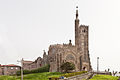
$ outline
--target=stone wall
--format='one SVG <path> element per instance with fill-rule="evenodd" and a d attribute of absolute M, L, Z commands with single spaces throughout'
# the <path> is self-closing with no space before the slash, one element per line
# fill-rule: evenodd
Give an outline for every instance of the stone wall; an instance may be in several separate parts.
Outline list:
<path fill-rule="evenodd" d="M 2 75 L 2 68 L 0 66 L 0 75 Z"/>
<path fill-rule="evenodd" d="M 49 64 L 49 58 L 45 51 L 44 50 L 43 58 L 39 57 L 34 61 L 30 61 L 22 60 L 23 65 L 23 69 L 26 70 L 32 70 L 37 69 L 41 67 L 43 67 L 48 64 Z"/>
<path fill-rule="evenodd" d="M 6 72 L 3 72 L 7 75 L 11 75 L 16 74 L 17 71 L 20 71 L 20 67 L 6 67 L 6 70 L 4 69 Z"/>
<path fill-rule="evenodd" d="M 16 74 L 17 71 L 20 71 L 20 66 L 9 66 L 8 65 L 0 67 L 0 75 L 12 75 Z"/>
<path fill-rule="evenodd" d="M 37 63 L 36 62 L 32 62 L 34 63 L 29 64 L 30 70 L 37 69 Z"/>

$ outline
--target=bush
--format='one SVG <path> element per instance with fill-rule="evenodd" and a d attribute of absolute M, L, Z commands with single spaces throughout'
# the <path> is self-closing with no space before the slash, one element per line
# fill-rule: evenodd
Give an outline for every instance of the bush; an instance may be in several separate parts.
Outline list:
<path fill-rule="evenodd" d="M 75 65 L 69 62 L 65 62 L 67 63 L 63 63 L 60 68 L 66 72 L 66 73 L 70 70 L 74 70 L 75 69 Z"/>
<path fill-rule="evenodd" d="M 17 76 L 21 75 L 21 71 L 17 71 L 16 74 Z"/>
<path fill-rule="evenodd" d="M 47 65 L 43 67 L 37 69 L 31 70 L 31 73 L 38 73 L 45 72 L 49 72 L 50 65 Z"/>
<path fill-rule="evenodd" d="M 23 74 L 29 74 L 31 72 L 28 70 L 23 70 Z M 17 75 L 21 75 L 21 71 L 17 71 L 16 75 L 17 73 Z"/>
<path fill-rule="evenodd" d="M 36 73 L 49 72 L 50 65 L 46 65 L 46 66 L 36 69 L 32 70 L 23 70 L 23 74 L 27 74 Z M 17 73 L 16 73 L 18 76 L 21 75 L 21 71 L 17 71 Z"/>
<path fill-rule="evenodd" d="M 23 74 L 29 74 L 31 72 L 29 70 L 25 70 L 24 69 Z"/>

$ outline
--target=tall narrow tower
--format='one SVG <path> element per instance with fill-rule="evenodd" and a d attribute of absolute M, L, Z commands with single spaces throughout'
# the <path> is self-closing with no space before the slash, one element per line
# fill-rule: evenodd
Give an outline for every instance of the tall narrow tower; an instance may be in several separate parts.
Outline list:
<path fill-rule="evenodd" d="M 80 25 L 79 23 L 78 14 L 78 7 L 76 7 L 76 13 L 75 26 L 75 46 L 76 46 L 79 53 L 83 54 L 83 57 L 84 61 L 89 61 L 88 56 L 89 56 L 88 45 L 89 47 L 88 42 L 88 26 L 84 25 Z"/>
<path fill-rule="evenodd" d="M 75 26 L 75 46 L 78 46 L 79 37 L 78 32 L 79 34 L 78 28 L 79 30 L 79 25 L 78 12 L 78 5 L 76 8 L 76 13 Z"/>
<path fill-rule="evenodd" d="M 82 25 L 80 25 L 79 30 L 79 43 L 78 41 L 79 45 L 79 46 L 83 55 L 84 59 L 84 61 L 88 61 L 89 52 L 88 49 L 89 51 L 88 46 L 88 26 Z"/>

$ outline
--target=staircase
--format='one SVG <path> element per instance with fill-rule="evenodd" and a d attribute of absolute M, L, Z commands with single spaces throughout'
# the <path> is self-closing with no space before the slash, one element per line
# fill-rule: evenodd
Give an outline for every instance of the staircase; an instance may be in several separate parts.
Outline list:
<path fill-rule="evenodd" d="M 93 72 L 90 72 L 86 73 L 79 75 L 74 76 L 66 78 L 67 79 L 58 79 L 61 80 L 84 80 L 89 79 L 93 76 Z"/>

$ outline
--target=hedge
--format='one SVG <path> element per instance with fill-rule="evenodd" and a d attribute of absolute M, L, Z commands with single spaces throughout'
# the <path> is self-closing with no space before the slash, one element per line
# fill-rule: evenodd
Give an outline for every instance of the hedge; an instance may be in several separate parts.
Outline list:
<path fill-rule="evenodd" d="M 62 76 L 67 77 L 69 77 L 79 75 L 85 73 L 87 73 L 87 71 L 82 71 L 78 72 L 68 73 L 62 74 Z"/>
<path fill-rule="evenodd" d="M 46 65 L 46 66 L 36 69 L 32 70 L 23 70 L 23 74 L 27 74 L 36 73 L 49 72 L 50 65 Z M 17 73 L 16 73 L 18 76 L 21 75 L 21 71 L 17 71 Z"/>

